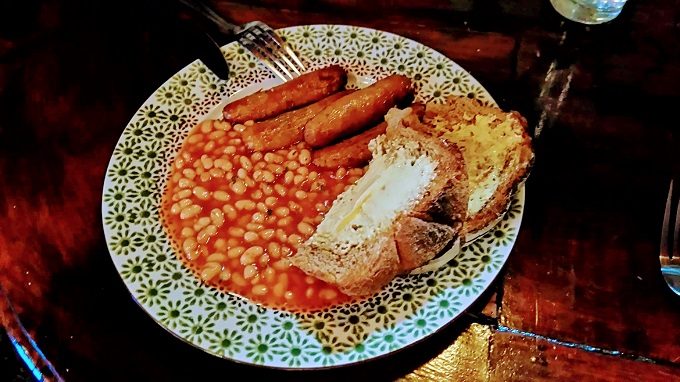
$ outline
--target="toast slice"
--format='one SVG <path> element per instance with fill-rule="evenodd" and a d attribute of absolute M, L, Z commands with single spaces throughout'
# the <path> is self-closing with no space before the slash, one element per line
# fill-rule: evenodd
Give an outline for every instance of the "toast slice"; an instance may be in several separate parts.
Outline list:
<path fill-rule="evenodd" d="M 469 186 L 467 218 L 465 224 L 466 240 L 469 241 L 485 232 L 500 219 L 508 207 L 514 192 L 527 176 L 534 158 L 530 136 L 526 131 L 527 122 L 518 112 L 507 113 L 496 107 L 483 106 L 479 101 L 463 97 L 450 97 L 445 104 L 427 104 L 424 120 L 425 124 L 430 125 L 434 135 L 455 143 L 459 146 L 465 160 Z"/>
<path fill-rule="evenodd" d="M 417 116 L 408 108 L 404 110 L 392 109 L 386 117 L 388 124 L 386 134 L 375 138 L 369 145 L 373 158 L 365 175 L 354 185 L 338 197 L 313 235 L 299 247 L 291 262 L 306 273 L 334 285 L 347 295 L 365 295 L 378 291 L 398 274 L 407 272 L 431 260 L 451 241 L 462 233 L 467 210 L 467 178 L 462 154 L 455 144 L 449 144 L 438 138 L 408 127 L 408 123 L 419 123 Z"/>

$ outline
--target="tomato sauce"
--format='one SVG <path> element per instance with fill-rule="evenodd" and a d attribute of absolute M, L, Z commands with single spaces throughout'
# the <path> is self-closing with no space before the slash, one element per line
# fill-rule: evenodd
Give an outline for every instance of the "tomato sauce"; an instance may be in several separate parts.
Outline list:
<path fill-rule="evenodd" d="M 303 143 L 270 152 L 252 152 L 242 143 L 241 132 L 246 126 L 208 119 L 195 127 L 186 139 L 173 164 L 169 182 L 163 197 L 163 214 L 167 232 L 171 235 L 180 258 L 206 282 L 227 291 L 239 294 L 264 305 L 294 310 L 315 310 L 348 301 L 349 297 L 343 294 L 335 287 L 306 274 L 292 265 L 288 259 L 313 232 L 338 195 L 363 175 L 363 169 L 322 169 L 312 164 L 312 153 Z"/>

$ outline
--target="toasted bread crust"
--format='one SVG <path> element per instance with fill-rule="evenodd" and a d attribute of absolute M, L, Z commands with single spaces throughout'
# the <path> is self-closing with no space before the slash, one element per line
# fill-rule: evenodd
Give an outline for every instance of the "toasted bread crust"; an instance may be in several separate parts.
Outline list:
<path fill-rule="evenodd" d="M 467 209 L 466 175 L 462 156 L 456 145 L 449 145 L 437 138 L 407 126 L 409 122 L 414 124 L 418 123 L 418 116 L 410 109 L 401 110 L 395 109 L 386 118 L 388 125 L 383 142 L 389 145 L 394 143 L 415 146 L 422 153 L 436 159 L 437 164 L 434 177 L 413 207 L 395 218 L 387 230 L 375 233 L 361 245 L 343 249 L 337 247 L 332 239 L 321 237 L 316 241 L 311 239 L 300 247 L 297 254 L 290 258 L 293 264 L 309 274 L 335 285 L 343 292 L 349 295 L 366 295 L 379 290 L 400 273 L 404 273 L 422 265 L 433 258 L 455 237 L 461 233 Z"/>
<path fill-rule="evenodd" d="M 508 173 L 507 179 L 499 185 L 496 191 L 481 211 L 469 217 L 465 223 L 465 232 L 470 235 L 474 236 L 476 232 L 483 230 L 500 218 L 508 209 L 512 200 L 513 195 L 528 176 L 531 167 L 533 163 L 533 151 L 531 147 L 531 141 L 527 134 L 526 138 L 518 149 L 517 157 L 520 164 L 514 172 Z"/>
<path fill-rule="evenodd" d="M 522 127 L 523 133 L 519 144 L 512 146 L 512 154 L 501 171 L 501 183 L 480 211 L 472 216 L 468 216 L 468 200 L 470 193 L 465 157 L 457 144 L 438 134 L 427 124 L 427 111 L 424 123 L 411 109 L 393 109 L 385 116 L 388 126 L 383 141 L 373 141 L 376 145 L 387 142 L 414 147 L 437 161 L 434 177 L 415 204 L 392 221 L 389 229 L 376 233 L 364 242 L 350 249 L 342 250 L 333 247 L 333 240 L 325 242 L 323 247 L 306 242 L 290 260 L 305 272 L 338 286 L 340 290 L 349 295 L 365 295 L 378 291 L 398 274 L 408 272 L 429 262 L 454 239 L 464 240 L 467 234 L 477 232 L 495 222 L 506 210 L 514 191 L 527 175 L 533 158 L 530 138 L 526 132 L 526 121 L 516 113 L 505 113 L 500 110 L 465 101 L 454 105 L 463 123 L 466 119 L 465 113 L 478 114 L 492 114 L 501 120 L 511 118 Z M 428 112 L 435 112 L 437 105 L 432 108 L 428 107 Z M 451 109 L 445 109 L 446 116 L 450 115 Z"/>
<path fill-rule="evenodd" d="M 416 217 L 408 216 L 403 216 L 398 220 L 394 238 L 395 240 L 400 261 L 400 272 L 408 272 L 426 263 L 436 256 L 452 239 L 456 233 L 455 229 L 447 225 L 425 221 Z"/>
<path fill-rule="evenodd" d="M 374 293 L 391 281 L 399 273 L 399 258 L 396 245 L 391 234 L 375 235 L 374 239 L 366 245 L 365 251 L 361 251 L 362 256 L 358 256 L 358 261 L 341 277 L 337 279 L 338 285 L 340 290 L 348 295 L 365 295 Z"/>
<path fill-rule="evenodd" d="M 407 141 L 419 141 L 424 143 L 438 159 L 436 175 L 424 194 L 414 208 L 397 221 L 395 238 L 400 259 L 400 270 L 405 273 L 426 263 L 436 256 L 450 241 L 461 234 L 467 214 L 468 191 L 467 186 L 467 175 L 462 154 L 457 145 L 437 138 L 425 131 L 426 127 L 420 121 L 420 115 L 417 111 L 406 109 L 407 110 L 390 114 L 386 118 L 389 126 L 386 132 L 388 139 L 395 139 L 394 135 L 405 137 Z"/>
<path fill-rule="evenodd" d="M 479 212 L 467 216 L 464 228 L 465 236 L 469 238 L 476 237 L 481 232 L 497 221 L 505 212 L 509 206 L 515 191 L 528 175 L 533 161 L 533 152 L 531 139 L 526 131 L 527 121 L 517 112 L 505 112 L 499 108 L 483 105 L 480 101 L 463 97 L 450 97 L 444 105 L 436 104 L 427 104 L 425 118 L 426 123 L 441 115 L 445 115 L 448 122 L 452 124 L 463 123 L 468 123 L 468 117 L 478 115 L 493 115 L 499 122 L 508 119 L 513 119 L 522 129 L 521 142 L 513 148 L 514 155 L 509 156 L 513 159 L 513 163 L 506 162 L 501 172 L 501 182 L 493 194 Z"/>
<path fill-rule="evenodd" d="M 468 185 L 464 159 L 460 150 L 456 144 L 433 136 L 430 127 L 422 123 L 416 113 L 405 109 L 402 113 L 388 115 L 386 118 L 391 125 L 387 133 L 390 139 L 390 132 L 399 126 L 403 128 L 398 132 L 411 140 L 418 140 L 429 141 L 429 146 L 438 149 L 437 156 L 440 160 L 436 171 L 436 176 L 426 194 L 409 214 L 429 222 L 435 222 L 451 226 L 457 234 L 467 217 Z"/>
<path fill-rule="evenodd" d="M 352 248 L 343 253 L 338 253 L 336 248 L 330 248 L 314 244 L 304 245 L 299 248 L 297 254 L 290 258 L 291 262 L 306 273 L 329 283 L 337 286 L 339 290 L 348 295 L 366 295 L 375 292 L 391 281 L 399 272 L 400 262 L 392 230 L 376 234 L 368 241 L 362 244 L 361 248 Z"/>

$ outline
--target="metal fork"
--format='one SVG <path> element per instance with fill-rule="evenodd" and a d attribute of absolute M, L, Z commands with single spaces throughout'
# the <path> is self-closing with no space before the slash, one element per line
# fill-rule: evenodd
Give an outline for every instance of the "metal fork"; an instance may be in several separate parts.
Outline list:
<path fill-rule="evenodd" d="M 285 81 L 295 78 L 306 71 L 306 67 L 286 42 L 269 26 L 259 21 L 252 22 L 239 26 L 229 23 L 208 6 L 199 0 L 179 0 L 184 4 L 210 21 L 217 27 L 222 34 L 234 36 L 237 42 L 253 54 L 278 77 Z"/>
<path fill-rule="evenodd" d="M 297 77 L 306 71 L 305 66 L 286 42 L 271 28 L 262 22 L 254 21 L 243 26 L 241 31 L 237 33 L 237 41 L 257 57 L 273 72 L 279 77 L 285 81 Z"/>
<path fill-rule="evenodd" d="M 664 279 L 667 284 L 674 293 L 680 295 L 680 201 L 679 192 L 674 193 L 674 183 L 675 179 L 671 179 L 670 185 L 666 203 L 662 227 L 659 259 L 661 266 L 661 272 Z"/>

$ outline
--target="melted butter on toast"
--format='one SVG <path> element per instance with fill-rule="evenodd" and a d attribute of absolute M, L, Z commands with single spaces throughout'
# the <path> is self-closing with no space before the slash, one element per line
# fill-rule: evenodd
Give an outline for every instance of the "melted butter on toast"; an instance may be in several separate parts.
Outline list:
<path fill-rule="evenodd" d="M 500 177 L 507 166 L 512 160 L 512 155 L 516 152 L 513 148 L 522 143 L 522 127 L 510 116 L 500 121 L 495 115 L 489 114 L 470 115 L 466 114 L 462 117 L 465 122 L 453 124 L 440 117 L 436 117 L 430 122 L 439 135 L 459 145 L 465 160 L 470 192 L 468 204 L 468 214 L 474 214 L 480 211 L 492 196 L 501 183 Z"/>
<path fill-rule="evenodd" d="M 358 180 L 356 184 L 340 195 L 317 228 L 317 232 L 320 236 L 327 232 L 337 235 L 340 240 L 350 244 L 359 243 L 374 233 L 390 226 L 398 214 L 409 210 L 423 194 L 435 175 L 436 163 L 433 158 L 423 155 L 415 158 L 406 148 L 398 148 L 387 153 L 375 155 L 365 175 Z"/>

